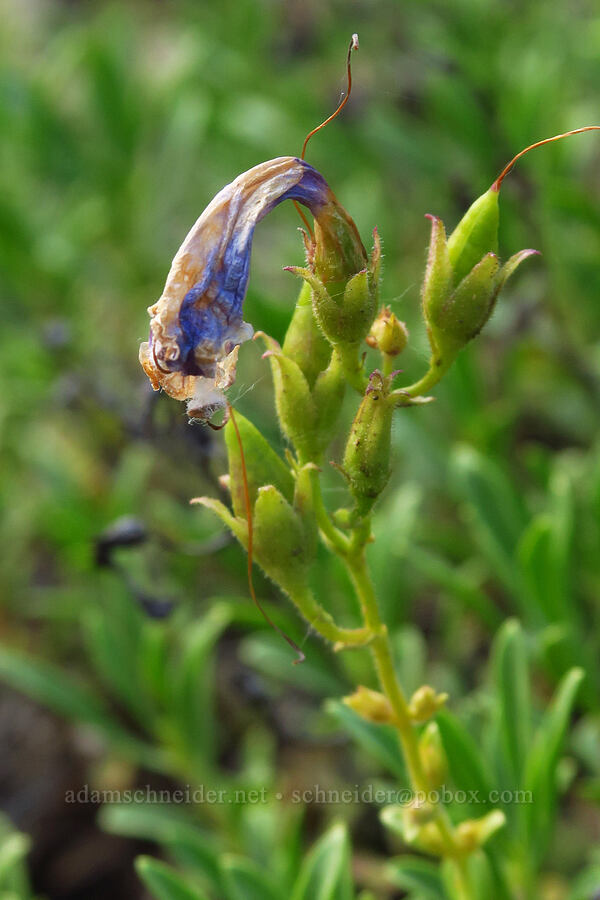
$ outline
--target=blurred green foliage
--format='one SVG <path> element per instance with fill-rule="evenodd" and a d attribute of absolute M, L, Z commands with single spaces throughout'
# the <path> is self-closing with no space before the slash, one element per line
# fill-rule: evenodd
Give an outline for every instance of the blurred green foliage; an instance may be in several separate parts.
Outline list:
<path fill-rule="evenodd" d="M 305 133 L 333 109 L 344 86 L 343 57 L 350 33 L 359 31 L 362 49 L 354 58 L 355 92 L 342 117 L 310 143 L 308 158 L 326 177 L 366 238 L 376 224 L 385 242 L 383 297 L 414 335 L 403 364 L 409 376 L 420 376 L 427 358 L 418 297 L 428 231 L 423 213 L 436 213 L 451 226 L 514 153 L 533 140 L 599 119 L 600 15 L 593 0 L 570 4 L 492 0 L 320 3 L 315 0 L 84 4 L 2 0 L 0 39 L 0 281 L 2 317 L 0 592 L 3 599 L 1 677 L 59 713 L 96 729 L 114 754 L 183 781 L 279 785 L 302 779 L 293 744 L 334 745 L 352 779 L 402 777 L 381 732 L 362 735 L 354 752 L 341 736 L 360 730 L 344 707 L 320 704 L 369 676 L 361 653 L 335 657 L 308 636 L 306 665 L 292 669 L 286 646 L 264 628 L 246 596 L 245 559 L 189 497 L 217 491 L 225 455 L 221 438 L 188 425 L 178 403 L 152 395 L 137 361 L 137 345 L 147 334 L 147 307 L 159 296 L 172 255 L 195 218 L 221 186 L 260 160 L 299 152 Z M 371 557 L 385 619 L 393 630 L 400 671 L 408 691 L 426 679 L 453 695 L 456 717 L 441 719 L 446 740 L 493 733 L 498 717 L 513 718 L 510 678 L 497 675 L 510 652 L 533 668 L 532 699 L 527 701 L 528 779 L 542 779 L 547 797 L 540 821 L 519 821 L 523 841 L 540 832 L 541 894 L 585 900 L 600 883 L 597 861 L 584 871 L 599 818 L 592 805 L 600 796 L 600 469 L 597 450 L 600 397 L 600 144 L 592 133 L 530 155 L 506 181 L 501 199 L 501 256 L 530 245 L 544 254 L 514 280 L 482 338 L 465 351 L 428 408 L 402 411 L 395 425 L 395 475 L 379 511 Z M 302 845 L 322 830 L 329 813 L 319 809 L 301 837 L 298 810 L 264 813 L 252 806 L 226 810 L 213 856 L 196 836 L 170 852 L 177 862 L 205 871 L 200 889 L 245 898 L 236 882 L 266 864 L 252 829 L 281 838 L 268 864 L 281 874 L 282 896 L 314 897 L 309 884 L 330 853 L 341 874 L 327 897 L 347 897 L 347 837 L 336 824 L 301 867 Z M 298 288 L 281 266 L 303 262 L 294 209 L 284 204 L 262 223 L 257 234 L 245 318 L 277 338 L 282 338 Z M 587 673 L 575 701 L 580 718 L 569 742 L 569 761 L 544 760 L 542 708 L 574 664 Z M 278 446 L 267 367 L 256 345 L 246 344 L 231 399 Z M 149 541 L 115 553 L 118 564 L 98 569 L 94 541 L 118 517 L 134 515 L 143 522 Z M 344 806 L 334 812 L 356 826 L 354 867 L 359 885 L 383 891 L 371 864 L 387 839 L 367 837 L 358 811 Z M 353 625 L 347 585 L 335 565 L 323 557 L 314 571 L 320 599 Z M 279 710 L 279 751 L 266 709 L 235 697 L 231 658 L 246 678 L 258 678 L 266 708 Z M 203 896 L 171 882 L 165 868 L 142 859 L 138 873 L 158 898 Z M 399 863 L 390 878 L 419 897 L 444 896 L 425 870 Z M 515 732 L 492 763 L 520 784 L 521 733 Z M 264 580 L 256 581 L 274 616 L 301 642 L 303 629 Z M 524 630 L 497 637 L 495 687 L 484 680 L 492 640 L 506 615 L 518 616 Z M 211 646 L 223 633 L 217 665 L 228 692 L 219 724 L 207 712 L 216 701 Z M 165 623 L 148 621 L 136 603 L 149 595 L 176 608 Z M 107 828 L 129 835 L 145 831 L 107 809 Z M 158 827 L 151 835 L 171 851 L 178 842 Z M 342 485 L 333 472 L 328 489 L 335 498 Z"/>

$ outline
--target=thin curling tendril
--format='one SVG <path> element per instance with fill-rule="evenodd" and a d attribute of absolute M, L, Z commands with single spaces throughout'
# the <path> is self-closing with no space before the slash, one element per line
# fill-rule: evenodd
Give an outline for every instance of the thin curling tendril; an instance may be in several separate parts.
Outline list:
<path fill-rule="evenodd" d="M 246 464 L 242 440 L 233 408 L 228 402 L 227 412 L 235 431 L 240 453 L 241 470 L 248 531 L 247 553 L 248 565 L 247 573 L 249 592 L 255 605 L 265 620 L 288 644 L 298 655 L 292 664 L 298 664 L 305 661 L 305 655 L 297 644 L 271 619 L 258 600 L 255 591 L 253 581 L 253 523 Z"/>
<path fill-rule="evenodd" d="M 510 172 L 518 160 L 532 150 L 550 143 L 558 141 L 573 135 L 587 132 L 600 130 L 600 125 L 590 125 L 565 132 L 534 143 L 520 151 L 505 167 L 496 179 L 491 186 L 490 190 L 498 192 L 504 179 Z"/>
<path fill-rule="evenodd" d="M 351 92 L 352 86 L 351 59 L 352 51 L 359 49 L 359 43 L 358 34 L 354 33 L 351 38 L 348 49 L 346 66 L 347 74 L 347 90 L 341 101 L 335 111 L 320 124 L 308 133 L 303 144 L 300 159 L 304 160 L 308 143 L 313 136 L 338 116 L 341 111 L 348 101 Z M 297 202 L 293 201 L 295 207 L 303 222 L 307 228 L 311 238 L 314 240 L 314 235 L 311 227 L 306 217 Z"/>

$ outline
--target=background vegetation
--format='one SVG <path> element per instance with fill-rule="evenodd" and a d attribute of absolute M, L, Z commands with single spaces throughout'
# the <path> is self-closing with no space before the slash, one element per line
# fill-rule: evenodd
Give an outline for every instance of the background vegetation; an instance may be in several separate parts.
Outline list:
<path fill-rule="evenodd" d="M 244 558 L 207 511 L 188 507 L 189 497 L 216 492 L 225 464 L 221 437 L 187 423 L 182 405 L 151 392 L 137 361 L 137 345 L 147 335 L 147 307 L 159 296 L 172 256 L 192 222 L 220 187 L 260 160 L 299 152 L 305 134 L 334 107 L 344 86 L 343 59 L 350 33 L 359 31 L 362 49 L 354 58 L 355 92 L 342 117 L 310 144 L 309 160 L 325 175 L 366 239 L 377 224 L 386 251 L 382 295 L 414 335 L 402 367 L 415 378 L 425 366 L 426 346 L 418 309 L 429 211 L 452 225 L 517 150 L 538 138 L 599 120 L 600 20 L 596 3 L 488 0 L 322 3 L 311 0 L 88 4 L 2 0 L 0 8 L 0 273 L 2 295 L 0 525 L 2 801 L 14 825 L 34 838 L 29 867 L 35 892 L 54 898 L 143 896 L 131 858 L 160 844 L 208 890 L 217 871 L 227 898 L 267 897 L 259 871 L 269 870 L 289 897 L 304 849 L 333 822 L 346 821 L 353 837 L 355 883 L 378 897 L 401 896 L 408 876 L 391 867 L 384 882 L 378 859 L 402 849 L 380 826 L 375 805 L 269 804 L 162 811 L 106 806 L 98 826 L 96 804 L 64 804 L 67 789 L 209 784 L 289 792 L 303 785 L 393 784 L 402 774 L 370 732 L 360 734 L 336 701 L 367 670 L 359 654 L 332 658 L 258 574 L 257 587 L 278 621 L 303 643 L 308 663 L 292 668 L 289 651 L 255 614 L 247 595 Z M 407 689 L 425 680 L 450 693 L 456 720 L 483 747 L 515 714 L 530 670 L 531 697 L 523 714 L 533 729 L 564 672 L 578 664 L 586 670 L 563 754 L 548 761 L 548 807 L 543 822 L 510 825 L 536 848 L 540 897 L 585 899 L 599 888 L 600 782 L 600 472 L 597 429 L 600 400 L 600 145 L 592 133 L 531 155 L 506 182 L 501 203 L 501 254 L 532 245 L 543 253 L 516 276 L 483 338 L 466 350 L 429 407 L 399 413 L 394 435 L 396 465 L 393 483 L 379 509 L 372 558 L 385 618 L 391 626 Z M 280 339 L 296 298 L 297 283 L 280 268 L 303 261 L 295 211 L 284 203 L 259 227 L 245 318 Z M 232 399 L 280 447 L 267 368 L 256 345 L 245 345 Z M 28 845 L 8 828 L 0 863 L 0 889 L 27 898 L 27 877 L 18 863 Z M 314 578 L 323 601 L 338 612 L 349 604 L 343 576 L 324 559 Z M 313 897 L 319 856 L 310 858 L 294 897 Z M 346 845 L 339 827 L 329 831 L 327 851 L 344 865 Z M 144 860 L 138 868 L 153 892 L 166 871 Z"/>

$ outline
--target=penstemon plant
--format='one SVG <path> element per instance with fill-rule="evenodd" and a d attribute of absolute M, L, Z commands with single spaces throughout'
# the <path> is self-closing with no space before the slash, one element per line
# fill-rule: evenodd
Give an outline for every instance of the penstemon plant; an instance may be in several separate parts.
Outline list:
<path fill-rule="evenodd" d="M 502 288 L 521 263 L 538 251 L 525 248 L 501 264 L 498 255 L 499 193 L 504 178 L 522 153 L 567 134 L 541 141 L 518 154 L 483 195 L 476 200 L 448 236 L 443 221 L 434 215 L 422 291 L 422 312 L 431 350 L 429 368 L 413 384 L 401 384 L 396 361 L 410 339 L 406 327 L 388 307 L 379 305 L 381 247 L 376 228 L 371 253 L 367 253 L 354 222 L 318 171 L 302 158 L 284 157 L 261 163 L 238 177 L 215 197 L 193 227 L 175 257 L 161 298 L 150 309 L 150 338 L 140 348 L 140 360 L 154 388 L 186 402 L 189 417 L 225 431 L 231 508 L 210 496 L 192 500 L 216 513 L 248 553 L 250 591 L 258 606 L 252 583 L 253 561 L 284 592 L 313 631 L 339 652 L 367 648 L 380 689 L 359 686 L 343 701 L 353 713 L 371 725 L 394 728 L 415 799 L 410 804 L 383 809 L 382 821 L 414 848 L 439 860 L 446 895 L 459 900 L 497 896 L 532 896 L 535 864 L 522 866 L 516 881 L 484 846 L 506 823 L 506 811 L 488 804 L 485 814 L 456 821 L 439 797 L 449 764 L 461 757 L 467 770 L 473 757 L 472 785 L 482 767 L 472 747 L 464 742 L 444 708 L 448 696 L 425 684 L 408 697 L 398 677 L 386 624 L 382 619 L 369 570 L 367 548 L 373 540 L 372 510 L 389 481 L 392 420 L 406 408 L 432 402 L 430 392 L 447 373 L 463 347 L 480 333 L 492 314 Z M 261 330 L 253 336 L 264 344 L 274 384 L 277 420 L 289 446 L 284 459 L 277 454 L 257 428 L 232 408 L 224 393 L 234 383 L 239 346 L 254 335 L 252 326 L 242 320 L 254 226 L 277 205 L 287 198 L 308 208 L 314 219 L 312 227 L 303 215 L 306 265 L 287 269 L 304 281 L 282 345 Z M 310 586 L 310 573 L 319 542 L 346 568 L 360 607 L 363 623 L 353 628 L 335 619 Z M 341 458 L 334 463 L 345 481 L 349 502 L 331 511 L 324 502 L 320 473 L 340 428 L 340 412 L 347 391 L 356 398 L 356 409 Z M 582 676 L 574 669 L 560 687 L 555 715 L 537 744 L 552 740 L 558 754 L 561 730 Z M 522 656 L 521 635 L 511 624 L 499 643 L 501 679 Z M 429 884 L 430 870 L 415 864 L 409 886 Z M 365 363 L 367 346 L 379 354 L 379 365 L 370 372 Z M 529 819 L 529 836 L 533 843 L 538 835 L 534 812 Z M 359 45 L 354 35 L 347 58 L 350 89 L 350 53 Z M 528 784 L 536 785 L 535 753 Z M 298 653 L 297 663 L 305 656 L 289 637 L 283 635 Z M 224 409 L 223 421 L 217 426 L 212 417 Z M 570 134 L 599 128 L 589 125 Z M 503 712 L 510 719 L 510 700 Z"/>

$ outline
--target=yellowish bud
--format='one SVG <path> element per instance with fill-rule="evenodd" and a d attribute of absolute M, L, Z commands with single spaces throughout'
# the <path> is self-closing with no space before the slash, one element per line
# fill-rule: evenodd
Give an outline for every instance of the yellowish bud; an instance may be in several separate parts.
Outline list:
<path fill-rule="evenodd" d="M 393 710 L 389 701 L 382 693 L 372 690 L 361 685 L 354 694 L 345 697 L 343 702 L 355 712 L 368 721 L 379 724 L 392 722 L 394 718 Z"/>
<path fill-rule="evenodd" d="M 419 739 L 419 754 L 430 786 L 433 790 L 444 784 L 448 773 L 448 762 L 443 746 L 439 729 L 437 722 L 429 722 Z"/>
<path fill-rule="evenodd" d="M 492 811 L 480 818 L 467 820 L 459 824 L 456 831 L 457 841 L 462 850 L 466 853 L 470 853 L 479 848 L 501 828 L 503 827 L 506 821 L 505 814 L 501 811 L 496 809 Z"/>
<path fill-rule="evenodd" d="M 389 306 L 383 306 L 372 325 L 370 333 L 366 339 L 367 345 L 389 356 L 395 356 L 403 352 L 407 344 L 409 335 L 408 330 L 404 322 L 400 321 L 391 310 Z"/>
<path fill-rule="evenodd" d="M 437 712 L 445 703 L 448 697 L 446 693 L 437 694 L 433 688 L 427 685 L 423 685 L 412 695 L 409 705 L 409 713 L 414 722 L 425 722 L 437 713 Z"/>

